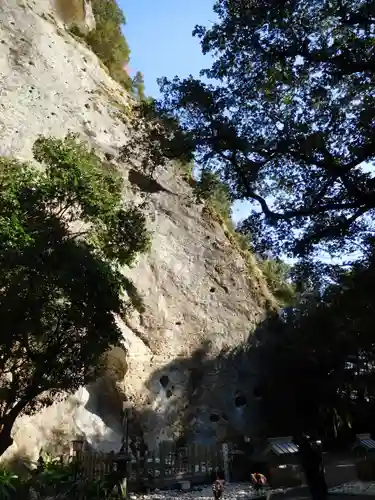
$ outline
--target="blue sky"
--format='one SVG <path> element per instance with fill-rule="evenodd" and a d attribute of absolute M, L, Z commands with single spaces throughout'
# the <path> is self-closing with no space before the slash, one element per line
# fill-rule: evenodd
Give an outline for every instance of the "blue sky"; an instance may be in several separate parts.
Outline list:
<path fill-rule="evenodd" d="M 130 68 L 134 71 L 140 70 L 144 74 L 147 94 L 157 98 L 158 93 L 157 78 L 163 76 L 172 77 L 176 75 L 185 76 L 192 74 L 196 77 L 202 67 L 210 65 L 210 58 L 202 55 L 198 39 L 192 37 L 191 33 L 196 24 L 208 25 L 215 18 L 212 9 L 215 0 L 190 0 L 186 2 L 179 0 L 119 0 L 119 4 L 126 16 L 127 24 L 124 31 L 131 50 Z"/>
<path fill-rule="evenodd" d="M 118 0 L 127 20 L 124 32 L 131 50 L 131 58 L 129 66 L 133 74 L 139 70 L 143 72 L 146 86 L 146 94 L 156 97 L 159 95 L 158 86 L 156 82 L 157 78 L 164 76 L 172 78 L 176 75 L 183 77 L 190 75 L 197 76 L 203 67 L 209 67 L 211 62 L 210 56 L 203 56 L 198 39 L 192 36 L 192 31 L 197 23 L 208 27 L 216 19 L 213 10 L 214 0 L 190 0 L 186 2 L 179 0 Z M 234 203 L 232 215 L 235 222 L 245 217 L 248 210 L 246 203 Z"/>

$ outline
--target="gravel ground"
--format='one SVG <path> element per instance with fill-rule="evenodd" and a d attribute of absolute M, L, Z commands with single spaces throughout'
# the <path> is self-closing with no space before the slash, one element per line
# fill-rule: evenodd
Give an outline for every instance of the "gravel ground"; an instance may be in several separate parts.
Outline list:
<path fill-rule="evenodd" d="M 375 482 L 352 481 L 330 489 L 329 491 L 330 493 L 339 494 L 371 496 L 375 496 Z"/>
<path fill-rule="evenodd" d="M 260 495 L 255 492 L 250 483 L 231 483 L 225 487 L 223 500 L 248 500 L 258 498 L 268 493 L 267 498 L 271 498 L 275 495 L 277 499 L 284 498 L 287 500 L 308 500 L 310 496 L 306 487 L 298 488 L 279 489 L 269 490 L 260 494 Z M 191 490 L 186 492 L 178 490 L 157 490 L 146 495 L 140 495 L 130 494 L 130 500 L 172 500 L 178 497 L 182 500 L 213 500 L 212 485 L 195 487 Z M 375 499 L 375 482 L 369 482 L 353 481 L 329 489 L 329 498 L 333 500 L 349 498 L 347 496 L 352 500 L 369 497 Z"/>
<path fill-rule="evenodd" d="M 169 500 L 178 497 L 182 500 L 213 500 L 212 485 L 206 485 L 208 486 L 196 487 L 191 490 L 186 492 L 178 490 L 156 491 L 146 495 L 130 495 L 130 500 L 138 500 L 142 499 L 149 500 Z M 231 483 L 225 486 L 223 500 L 247 500 L 249 499 L 263 497 L 265 493 L 257 494 L 250 483 Z M 273 494 L 277 493 L 288 492 L 293 489 L 274 489 L 269 491 L 267 492 Z"/>

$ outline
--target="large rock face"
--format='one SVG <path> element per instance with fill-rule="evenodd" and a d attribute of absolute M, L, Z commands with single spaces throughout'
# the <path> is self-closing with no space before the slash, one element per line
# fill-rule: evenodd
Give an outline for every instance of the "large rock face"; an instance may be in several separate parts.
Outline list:
<path fill-rule="evenodd" d="M 197 437 L 207 439 L 226 436 L 230 432 L 248 432 L 257 427 L 257 413 L 252 391 L 256 380 L 256 359 L 249 363 L 251 352 L 247 354 L 218 355 L 221 350 L 241 345 L 264 315 L 267 307 L 273 300 L 255 263 L 250 274 L 247 263 L 228 239 L 224 229 L 203 206 L 195 204 L 191 189 L 176 168 L 160 169 L 157 176 L 158 189 L 149 190 L 141 172 L 131 170 L 130 166 L 119 164 L 127 181 L 127 197 L 137 203 L 146 201 L 153 241 L 150 253 L 140 258 L 136 266 L 127 271 L 144 297 L 146 312 L 141 316 L 136 314 L 124 324 L 119 320 L 123 331 L 124 350 L 110 353 L 107 371 L 99 381 L 64 401 L 56 403 L 33 417 L 23 417 L 18 420 L 14 434 L 15 442 L 8 454 L 21 453 L 35 457 L 41 447 L 60 448 L 77 433 L 84 434 L 92 446 L 105 450 L 118 449 L 122 435 L 119 410 L 124 393 L 135 410 L 146 440 L 151 446 L 185 427 Z M 106 158 L 115 158 L 130 130 L 125 117 L 132 100 L 108 75 L 94 54 L 66 31 L 54 3 L 48 0 L 2 0 L 0 8 L 0 153 L 30 160 L 32 144 L 39 134 L 62 137 L 70 130 L 78 133 Z"/>

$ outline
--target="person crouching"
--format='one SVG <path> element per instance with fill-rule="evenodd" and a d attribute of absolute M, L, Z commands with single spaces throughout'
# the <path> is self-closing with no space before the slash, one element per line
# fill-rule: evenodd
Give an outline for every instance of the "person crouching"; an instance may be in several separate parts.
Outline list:
<path fill-rule="evenodd" d="M 263 487 L 267 485 L 267 480 L 265 476 L 263 474 L 259 473 L 252 473 L 251 476 L 251 481 L 252 485 L 256 492 L 260 492 L 258 491 Z"/>
<path fill-rule="evenodd" d="M 219 500 L 223 495 L 224 489 L 224 481 L 220 479 L 216 479 L 213 484 L 212 486 L 213 494 L 215 500 Z"/>

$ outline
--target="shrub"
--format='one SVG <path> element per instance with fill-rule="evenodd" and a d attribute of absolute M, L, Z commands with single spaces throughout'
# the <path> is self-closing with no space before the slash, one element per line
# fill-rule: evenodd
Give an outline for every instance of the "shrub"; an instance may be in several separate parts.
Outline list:
<path fill-rule="evenodd" d="M 143 76 L 142 72 L 138 71 L 135 76 L 132 82 L 133 91 L 138 101 L 143 101 L 146 99 L 145 90 L 144 76 Z"/>
<path fill-rule="evenodd" d="M 96 28 L 86 34 L 82 32 L 78 25 L 74 23 L 70 26 L 69 31 L 73 36 L 78 37 L 85 41 L 91 49 L 99 58 L 107 69 L 111 77 L 123 86 L 126 90 L 131 91 L 134 87 L 138 92 L 142 92 L 139 74 L 134 83 L 125 69 L 129 61 L 130 50 L 126 40 L 121 30 L 122 25 L 125 24 L 125 18 L 123 12 L 118 6 L 115 0 L 92 0 L 92 7 L 96 22 Z"/>
<path fill-rule="evenodd" d="M 221 182 L 217 175 L 208 171 L 203 171 L 200 177 L 197 181 L 194 188 L 195 193 L 198 199 L 207 200 L 214 209 L 224 220 L 226 222 L 230 221 L 231 217 L 231 199 L 228 188 Z"/>
<path fill-rule="evenodd" d="M 259 265 L 266 279 L 269 288 L 281 306 L 293 305 L 296 297 L 296 291 L 294 285 L 288 281 L 290 270 L 290 266 L 286 263 L 279 259 L 258 259 Z"/>
<path fill-rule="evenodd" d="M 5 469 L 0 469 L 0 500 L 9 500 L 17 498 L 17 489 L 19 491 L 20 481 L 18 476 Z"/>
<path fill-rule="evenodd" d="M 132 90 L 132 80 L 124 69 L 129 61 L 130 51 L 126 40 L 121 31 L 121 27 L 125 22 L 125 18 L 123 12 L 118 6 L 115 0 L 92 0 L 92 7 L 96 22 L 96 29 L 91 31 L 86 35 L 85 39 L 93 51 L 102 61 L 108 69 L 111 76 L 128 90 Z"/>

